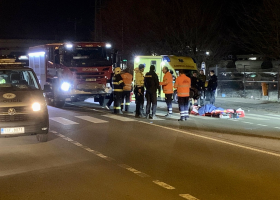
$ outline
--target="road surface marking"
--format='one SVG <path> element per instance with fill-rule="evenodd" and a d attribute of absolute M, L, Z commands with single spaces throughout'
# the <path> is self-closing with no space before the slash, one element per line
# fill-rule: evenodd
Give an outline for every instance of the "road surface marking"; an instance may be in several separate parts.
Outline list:
<path fill-rule="evenodd" d="M 256 125 L 261 126 L 266 126 L 268 125 L 258 124 Z"/>
<path fill-rule="evenodd" d="M 77 146 L 82 147 L 83 145 L 78 142 L 72 140 L 71 143 L 72 143 Z"/>
<path fill-rule="evenodd" d="M 206 116 L 195 115 L 191 115 L 192 117 L 206 120 L 211 120 L 218 119 L 220 118 Z"/>
<path fill-rule="evenodd" d="M 102 116 L 117 120 L 121 121 L 125 121 L 123 122 L 128 121 L 137 121 L 135 120 L 130 118 L 124 117 L 119 116 L 119 115 L 108 114 L 106 115 L 102 115 Z"/>
<path fill-rule="evenodd" d="M 65 125 L 80 124 L 73 121 L 60 117 L 52 117 L 54 118 L 49 118 L 52 120 L 62 124 Z"/>
<path fill-rule="evenodd" d="M 174 189 L 176 188 L 165 183 L 158 180 L 154 180 L 153 182 L 158 185 L 166 189 L 172 190 L 170 189 Z"/>
<path fill-rule="evenodd" d="M 117 165 L 125 169 L 126 169 L 131 172 L 132 172 L 137 175 L 143 178 L 147 177 L 151 177 L 150 176 L 146 174 L 131 167 L 127 165 L 123 164 L 121 164 Z"/>
<path fill-rule="evenodd" d="M 103 120 L 89 116 L 74 116 L 76 117 L 80 119 L 81 119 L 94 123 L 107 123 L 108 121 Z"/>
<path fill-rule="evenodd" d="M 246 115 L 244 118 L 246 119 L 249 118 L 247 119 L 261 120 L 269 120 L 269 119 L 261 117 L 255 117 Z"/>
<path fill-rule="evenodd" d="M 279 118 L 280 118 L 280 115 L 274 114 L 267 114 L 264 116 L 266 116 L 274 117 L 275 120 L 275 117 Z"/>
<path fill-rule="evenodd" d="M 226 144 L 232 146 L 241 148 L 257 152 L 278 157 L 280 157 L 280 154 L 272 152 L 259 149 L 243 145 L 231 142 L 226 141 L 224 140 L 213 138 L 207 136 L 199 135 L 189 132 L 176 129 L 168 127 L 166 127 L 152 123 L 147 122 L 143 121 L 137 121 L 140 123 L 148 124 L 154 126 L 160 127 L 164 129 L 172 130 L 173 131 L 182 133 L 188 135 L 204 139 L 214 141 L 220 143 Z"/>
<path fill-rule="evenodd" d="M 257 114 L 248 114 L 244 117 L 246 118 L 247 116 L 260 118 L 271 119 L 277 119 L 277 117 L 275 116 L 259 115 Z M 280 117 L 279 115 L 278 117 Z"/>
<path fill-rule="evenodd" d="M 74 141 L 70 138 L 66 137 L 62 138 L 67 141 L 71 142 Z"/>
<path fill-rule="evenodd" d="M 248 122 L 244 122 L 243 123 L 249 124 L 253 124 L 255 123 Z"/>
<path fill-rule="evenodd" d="M 179 194 L 179 196 L 184 198 L 188 200 L 200 200 L 188 194 Z"/>
<path fill-rule="evenodd" d="M 280 127 L 275 127 L 273 128 L 280 129 Z"/>

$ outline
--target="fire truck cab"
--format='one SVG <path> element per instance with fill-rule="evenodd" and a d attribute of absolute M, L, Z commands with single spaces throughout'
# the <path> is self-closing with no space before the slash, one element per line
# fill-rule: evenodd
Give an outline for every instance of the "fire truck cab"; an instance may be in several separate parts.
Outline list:
<path fill-rule="evenodd" d="M 44 87 L 45 95 L 48 104 L 57 107 L 63 107 L 66 101 L 82 101 L 90 97 L 94 97 L 95 101 L 96 101 L 103 105 L 107 96 L 109 96 L 109 90 L 106 84 L 110 78 L 112 72 L 111 45 L 106 43 L 86 42 L 75 42 L 71 43 L 55 43 L 42 45 L 29 48 L 29 65 L 36 73 L 42 87 Z"/>

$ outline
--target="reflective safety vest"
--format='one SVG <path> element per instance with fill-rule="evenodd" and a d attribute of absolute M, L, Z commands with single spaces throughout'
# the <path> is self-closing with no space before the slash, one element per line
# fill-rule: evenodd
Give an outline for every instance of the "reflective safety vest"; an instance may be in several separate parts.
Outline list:
<path fill-rule="evenodd" d="M 136 76 L 135 74 L 136 79 L 135 82 L 137 88 L 145 87 L 144 86 L 144 76 L 142 72 L 138 71 L 136 71 Z"/>
<path fill-rule="evenodd" d="M 180 97 L 188 97 L 190 92 L 191 82 L 190 78 L 188 77 L 184 74 L 180 74 L 180 76 L 176 79 L 174 87 L 177 88 L 177 96 Z"/>
<path fill-rule="evenodd" d="M 173 94 L 173 78 L 171 73 L 169 72 L 165 73 L 165 74 L 163 78 L 163 82 L 159 82 L 161 83 L 159 84 L 163 86 L 163 92 L 166 94 Z"/>
<path fill-rule="evenodd" d="M 115 74 L 112 78 L 113 93 L 114 92 L 123 92 L 123 89 L 124 83 L 120 74 L 115 75 L 117 74 Z"/>
<path fill-rule="evenodd" d="M 123 78 L 124 85 L 123 90 L 126 91 L 132 91 L 132 86 L 133 76 L 129 73 L 123 73 L 125 74 L 121 74 L 122 80 Z"/>

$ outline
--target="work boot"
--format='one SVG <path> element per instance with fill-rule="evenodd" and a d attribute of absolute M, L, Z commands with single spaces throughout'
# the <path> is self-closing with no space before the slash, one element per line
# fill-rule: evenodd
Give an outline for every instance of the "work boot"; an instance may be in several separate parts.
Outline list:
<path fill-rule="evenodd" d="M 152 115 L 151 118 L 152 119 L 157 119 L 156 115 Z"/>
<path fill-rule="evenodd" d="M 185 121 L 185 117 L 180 117 L 182 118 L 178 119 L 178 121 Z"/>

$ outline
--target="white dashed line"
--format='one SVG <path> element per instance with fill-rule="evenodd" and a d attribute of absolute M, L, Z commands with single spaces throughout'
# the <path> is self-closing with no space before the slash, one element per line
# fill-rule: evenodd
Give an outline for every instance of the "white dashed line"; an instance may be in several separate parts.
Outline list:
<path fill-rule="evenodd" d="M 68 140 L 66 141 L 72 142 L 73 140 L 67 137 L 62 138 L 66 140 Z"/>
<path fill-rule="evenodd" d="M 125 169 L 126 169 L 131 172 L 132 172 L 137 175 L 143 178 L 146 177 L 150 177 L 150 176 L 146 174 L 131 167 L 127 165 L 123 164 L 121 164 L 117 165 Z"/>
<path fill-rule="evenodd" d="M 82 147 L 83 145 L 78 142 L 72 140 L 72 143 L 77 146 Z"/>
<path fill-rule="evenodd" d="M 173 190 L 171 189 L 175 189 L 176 188 L 165 183 L 158 180 L 154 180 L 153 182 L 158 185 L 166 189 Z"/>
<path fill-rule="evenodd" d="M 188 194 L 180 194 L 179 196 L 184 198 L 188 200 L 200 200 Z"/>
<path fill-rule="evenodd" d="M 280 129 L 280 127 L 273 127 L 276 129 Z"/>
<path fill-rule="evenodd" d="M 255 123 L 248 122 L 244 122 L 243 123 L 249 124 L 253 124 Z"/>
<path fill-rule="evenodd" d="M 258 124 L 256 125 L 261 126 L 266 126 L 268 125 Z"/>

